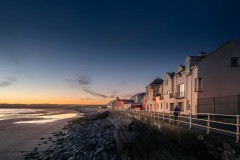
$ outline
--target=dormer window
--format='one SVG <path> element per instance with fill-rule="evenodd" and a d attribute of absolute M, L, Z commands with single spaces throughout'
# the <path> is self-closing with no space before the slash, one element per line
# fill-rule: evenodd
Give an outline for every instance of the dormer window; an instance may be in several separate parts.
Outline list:
<path fill-rule="evenodd" d="M 240 66 L 239 57 L 231 57 L 231 66 L 234 67 L 239 67 Z"/>

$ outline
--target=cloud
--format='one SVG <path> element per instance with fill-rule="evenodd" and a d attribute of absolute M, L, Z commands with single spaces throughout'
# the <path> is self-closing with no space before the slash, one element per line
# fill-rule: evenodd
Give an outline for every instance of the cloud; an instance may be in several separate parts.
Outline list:
<path fill-rule="evenodd" d="M 6 87 L 12 85 L 16 80 L 16 78 L 14 77 L 6 77 L 5 80 L 0 81 L 0 87 Z"/>
<path fill-rule="evenodd" d="M 80 85 L 90 85 L 91 83 L 91 78 L 87 75 L 78 75 L 76 79 L 77 83 Z"/>
<path fill-rule="evenodd" d="M 88 88 L 83 88 L 84 91 L 94 96 L 104 98 L 108 98 L 108 96 L 100 93 L 98 93 Z"/>
<path fill-rule="evenodd" d="M 69 78 L 64 79 L 68 82 L 70 88 L 78 88 L 80 86 L 86 86 L 91 84 L 92 82 L 91 83 L 91 78 L 87 75 L 77 75 L 77 77 L 73 79 L 67 79 Z"/>
<path fill-rule="evenodd" d="M 115 98 L 116 96 L 117 91 L 115 89 L 111 95 L 108 95 L 97 92 L 89 88 L 85 87 L 83 89 L 85 92 L 90 94 L 96 97 L 100 97 L 105 99 L 106 98 Z"/>
<path fill-rule="evenodd" d="M 79 100 L 95 100 L 92 98 L 79 98 Z"/>

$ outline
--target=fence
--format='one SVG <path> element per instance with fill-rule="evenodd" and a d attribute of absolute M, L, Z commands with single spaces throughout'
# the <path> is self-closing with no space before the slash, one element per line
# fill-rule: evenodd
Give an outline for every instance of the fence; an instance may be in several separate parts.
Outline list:
<path fill-rule="evenodd" d="M 231 115 L 236 114 L 240 114 L 240 95 L 233 95 L 233 96 L 215 97 L 206 98 L 202 98 L 198 99 L 198 112 L 201 113 L 205 113 L 222 114 L 229 114 Z"/>
<path fill-rule="evenodd" d="M 214 132 L 230 136 L 235 136 L 236 138 L 236 142 L 239 142 L 239 135 L 240 137 L 239 130 L 239 119 L 240 115 L 229 115 L 221 114 L 201 113 L 196 114 L 198 115 L 194 115 L 187 113 L 182 113 L 178 116 L 176 120 L 175 121 L 175 116 L 171 113 L 158 112 L 146 111 L 141 110 L 141 111 L 128 110 L 123 112 L 125 114 L 129 116 L 132 116 L 138 119 L 141 117 L 146 117 L 151 118 L 158 121 L 162 121 L 168 123 L 176 123 L 177 125 L 181 125 L 187 127 L 191 129 L 194 127 L 201 129 L 205 129 L 207 134 L 211 133 L 209 131 Z"/>

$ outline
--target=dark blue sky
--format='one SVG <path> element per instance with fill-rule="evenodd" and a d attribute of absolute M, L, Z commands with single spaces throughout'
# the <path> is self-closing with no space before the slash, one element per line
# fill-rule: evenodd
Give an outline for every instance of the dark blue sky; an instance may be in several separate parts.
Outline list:
<path fill-rule="evenodd" d="M 152 1 L 106 0 L 32 0 L 1 0 L 0 5 L 0 64 L 1 70 L 0 85 L 1 89 L 0 96 L 0 102 L 10 102 L 15 96 L 16 102 L 37 103 L 104 103 L 117 95 L 121 97 L 127 97 L 145 89 L 144 87 L 157 76 L 164 78 L 165 73 L 175 71 L 178 65 L 183 64 L 186 55 L 196 55 L 202 50 L 209 52 L 230 39 L 240 40 L 240 0 L 213 0 L 209 1 L 203 0 L 199 1 L 187 0 Z"/>

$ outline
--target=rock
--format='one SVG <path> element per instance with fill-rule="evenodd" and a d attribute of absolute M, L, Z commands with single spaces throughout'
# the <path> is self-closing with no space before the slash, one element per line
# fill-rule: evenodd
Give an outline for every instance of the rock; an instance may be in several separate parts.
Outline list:
<path fill-rule="evenodd" d="M 224 150 L 221 155 L 221 158 L 225 160 L 230 160 L 234 159 L 235 155 L 235 152 L 229 144 L 225 143 L 223 143 L 223 148 Z"/>
<path fill-rule="evenodd" d="M 198 134 L 197 139 L 203 141 L 204 139 L 203 135 L 199 135 Z"/>

